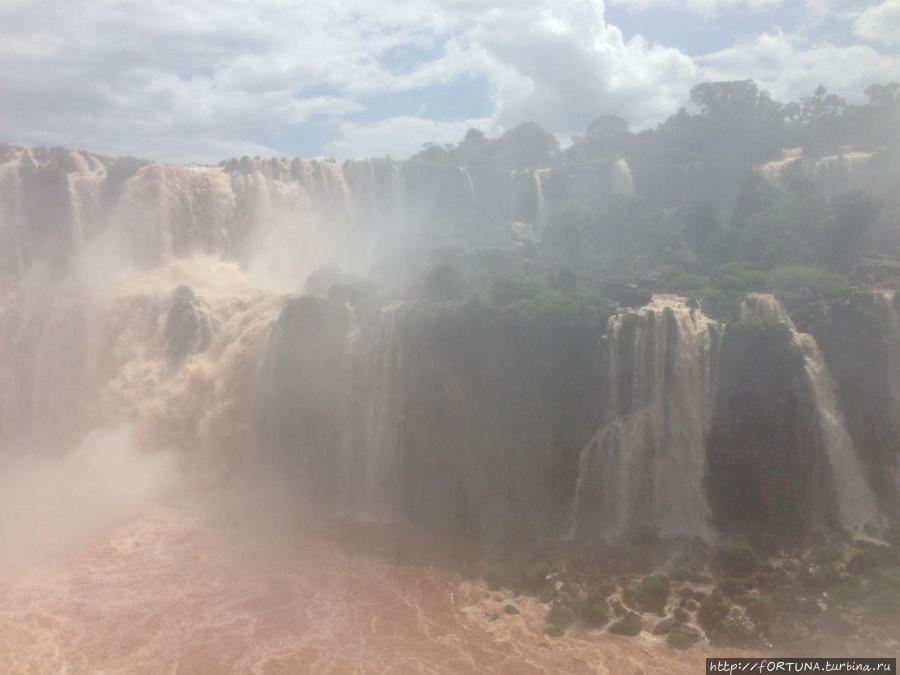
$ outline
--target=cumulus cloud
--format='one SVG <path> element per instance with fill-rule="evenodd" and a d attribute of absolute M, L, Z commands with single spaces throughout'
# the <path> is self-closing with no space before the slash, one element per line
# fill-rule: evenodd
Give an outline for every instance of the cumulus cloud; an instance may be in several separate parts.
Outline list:
<path fill-rule="evenodd" d="M 660 7 L 674 7 L 708 15 L 720 10 L 726 10 L 741 6 L 745 6 L 754 9 L 759 9 L 783 4 L 786 0 L 609 0 L 611 5 L 624 5 L 642 10 Z"/>
<path fill-rule="evenodd" d="M 882 4 L 866 9 L 857 19 L 854 24 L 854 33 L 866 39 L 886 44 L 895 44 L 900 43 L 900 0 L 885 0 Z"/>
<path fill-rule="evenodd" d="M 340 138 L 325 145 L 325 155 L 346 158 L 362 158 L 389 155 L 396 157 L 406 157 L 419 151 L 427 143 L 441 144 L 459 142 L 470 127 L 482 130 L 489 128 L 491 124 L 490 118 L 479 118 L 448 122 L 442 122 L 416 116 L 395 116 L 373 123 L 366 124 L 347 122 L 340 123 L 341 134 Z"/>
<path fill-rule="evenodd" d="M 868 85 L 900 78 L 900 60 L 893 56 L 885 55 L 867 46 L 860 45 L 840 46 L 827 43 L 810 44 L 800 36 L 777 33 L 762 35 L 724 50 L 698 58 L 704 80 L 746 79 L 749 74 L 778 100 L 786 101 L 811 93 L 819 83 L 824 83 L 834 91 L 859 95 Z"/>
<path fill-rule="evenodd" d="M 498 127 L 508 128 L 525 120 L 535 120 L 560 134 L 581 133 L 590 121 L 603 112 L 627 116 L 639 124 L 658 118 L 663 111 L 670 112 L 682 98 L 697 72 L 690 58 L 679 50 L 645 43 L 639 36 L 625 42 L 620 29 L 606 24 L 601 4 L 575 3 L 568 6 L 536 9 L 533 13 L 503 18 L 509 29 L 501 30 L 499 25 L 482 25 L 473 29 L 471 38 L 484 52 L 485 67 L 493 84 Z"/>
<path fill-rule="evenodd" d="M 316 115 L 342 116 L 362 107 L 349 95 L 355 82 L 379 82 L 378 52 L 391 41 L 377 23 L 390 20 L 390 13 L 368 12 L 379 20 L 352 23 L 352 9 L 342 14 L 321 3 L 299 3 L 296 8 L 279 3 L 193 2 L 183 3 L 127 3 L 113 6 L 103 3 L 59 2 L 39 7 L 23 4 L 4 5 L 0 12 L 4 35 L 0 43 L 0 78 L 4 83 L 4 105 L 0 114 L 0 132 L 7 141 L 44 144 L 55 143 L 169 159 L 174 149 L 181 158 L 214 161 L 222 156 L 246 152 L 279 154 L 271 144 L 285 125 L 301 123 Z M 324 83 L 334 84 L 335 94 L 324 96 L 298 96 L 296 90 Z M 373 32 L 371 41 L 358 39 Z"/>
<path fill-rule="evenodd" d="M 213 0 L 148 3 L 98 3 L 85 0 L 53 0 L 39 4 L 10 0 L 0 5 L 0 141 L 65 146 L 173 161 L 214 161 L 239 154 L 280 155 L 286 129 L 330 129 L 340 135 L 320 140 L 321 154 L 339 157 L 389 153 L 398 158 L 419 149 L 423 141 L 457 141 L 470 125 L 494 135 L 530 119 L 563 137 L 580 132 L 599 114 L 619 114 L 638 128 L 654 124 L 686 102 L 689 86 L 703 79 L 757 78 L 777 96 L 790 99 L 806 93 L 821 80 L 834 88 L 862 86 L 894 77 L 899 59 L 870 47 L 837 47 L 794 36 L 770 34 L 745 39 L 729 49 L 697 58 L 636 35 L 626 40 L 619 28 L 606 22 L 603 0 L 520 0 L 514 3 L 485 3 L 481 0 L 426 0 L 386 4 L 368 0 L 302 2 Z M 646 7 L 667 4 L 701 12 L 779 4 L 780 0 L 639 0 Z M 484 90 L 485 110 L 462 106 L 452 109 L 440 94 L 459 82 L 477 82 Z M 872 40 L 888 38 L 879 28 L 898 0 L 891 0 L 858 16 L 855 32 Z M 414 110 L 399 110 L 384 103 L 391 95 L 423 92 Z"/>

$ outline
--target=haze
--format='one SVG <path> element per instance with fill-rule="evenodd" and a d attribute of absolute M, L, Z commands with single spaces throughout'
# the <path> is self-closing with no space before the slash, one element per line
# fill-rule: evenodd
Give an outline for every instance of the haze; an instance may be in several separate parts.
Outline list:
<path fill-rule="evenodd" d="M 697 672 L 712 655 L 894 657 L 900 628 L 900 153 L 900 2 L 649 1 L 637 2 L 409 3 L 387 9 L 369 4 L 187 3 L 119 7 L 93 3 L 5 3 L 0 14 L 0 670 L 12 672 L 425 672 Z"/>

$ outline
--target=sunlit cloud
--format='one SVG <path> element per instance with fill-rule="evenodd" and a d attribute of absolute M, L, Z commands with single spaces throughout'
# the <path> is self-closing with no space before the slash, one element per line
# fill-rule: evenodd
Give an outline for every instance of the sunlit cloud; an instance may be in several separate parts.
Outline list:
<path fill-rule="evenodd" d="M 857 18 L 854 24 L 854 30 L 856 34 L 866 39 L 887 44 L 900 44 L 900 0 L 886 0 L 882 3 L 866 10 Z"/>
<path fill-rule="evenodd" d="M 299 146 L 312 155 L 361 156 L 367 149 L 400 157 L 416 150 L 426 128 L 433 130 L 435 143 L 474 121 L 488 134 L 498 134 L 524 121 L 536 121 L 562 138 L 581 132 L 599 114 L 618 114 L 638 128 L 653 126 L 686 102 L 691 85 L 708 78 L 758 79 L 776 95 L 791 100 L 822 80 L 834 89 L 853 88 L 896 77 L 898 56 L 877 51 L 900 32 L 891 28 L 898 0 L 839 17 L 866 44 L 834 45 L 805 30 L 802 36 L 771 31 L 739 36 L 729 48 L 706 54 L 655 42 L 638 33 L 627 38 L 609 19 L 600 0 L 526 0 L 492 5 L 473 0 L 433 0 L 385 5 L 366 0 L 294 3 L 191 0 L 183 3 L 5 3 L 0 9 L 0 79 L 4 104 L 0 109 L 0 141 L 42 145 L 52 144 L 166 160 L 214 162 L 226 156 L 245 154 L 284 154 Z M 729 12 L 760 9 L 776 13 L 783 3 L 773 0 L 640 0 L 647 15 L 663 7 L 727 17 Z M 302 144 L 290 141 L 298 128 L 311 135 L 328 128 L 332 135 L 307 137 Z M 810 0 L 809 12 L 839 13 Z"/>

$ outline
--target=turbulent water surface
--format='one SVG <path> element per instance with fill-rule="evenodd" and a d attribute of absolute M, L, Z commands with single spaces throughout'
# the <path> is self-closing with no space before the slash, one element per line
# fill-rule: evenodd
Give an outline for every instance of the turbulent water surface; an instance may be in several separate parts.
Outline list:
<path fill-rule="evenodd" d="M 564 638 L 550 638 L 543 634 L 546 607 L 532 598 L 515 597 L 506 591 L 489 591 L 482 583 L 467 581 L 452 565 L 453 554 L 443 550 L 441 564 L 426 560 L 405 561 L 403 557 L 418 549 L 405 536 L 392 538 L 363 530 L 341 533 L 341 544 L 332 536 L 306 532 L 263 531 L 247 536 L 245 527 L 210 519 L 208 510 L 169 504 L 152 506 L 133 521 L 119 525 L 85 549 L 39 567 L 0 587 L 0 669 L 4 672 L 62 673 L 207 673 L 230 672 L 269 673 L 467 673 L 701 673 L 703 654 L 698 648 L 683 654 L 669 649 L 656 637 L 624 638 L 585 629 L 570 630 Z M 510 603 L 521 613 L 509 616 L 501 610 Z"/>

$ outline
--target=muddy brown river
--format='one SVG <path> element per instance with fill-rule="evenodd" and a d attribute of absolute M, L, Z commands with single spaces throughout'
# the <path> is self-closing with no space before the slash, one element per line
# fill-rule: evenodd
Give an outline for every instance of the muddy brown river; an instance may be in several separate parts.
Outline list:
<path fill-rule="evenodd" d="M 452 565 L 438 565 L 423 558 L 409 564 L 367 542 L 307 532 L 246 534 L 198 509 L 170 504 L 152 507 L 136 519 L 117 526 L 88 545 L 7 577 L 0 587 L 0 673 L 266 673 L 646 673 L 703 673 L 703 647 L 681 652 L 667 649 L 661 639 L 644 634 L 633 640 L 575 626 L 561 639 L 542 634 L 547 607 L 532 598 L 487 589 L 483 582 L 466 580 Z M 511 602 L 521 613 L 507 616 L 501 609 Z"/>

